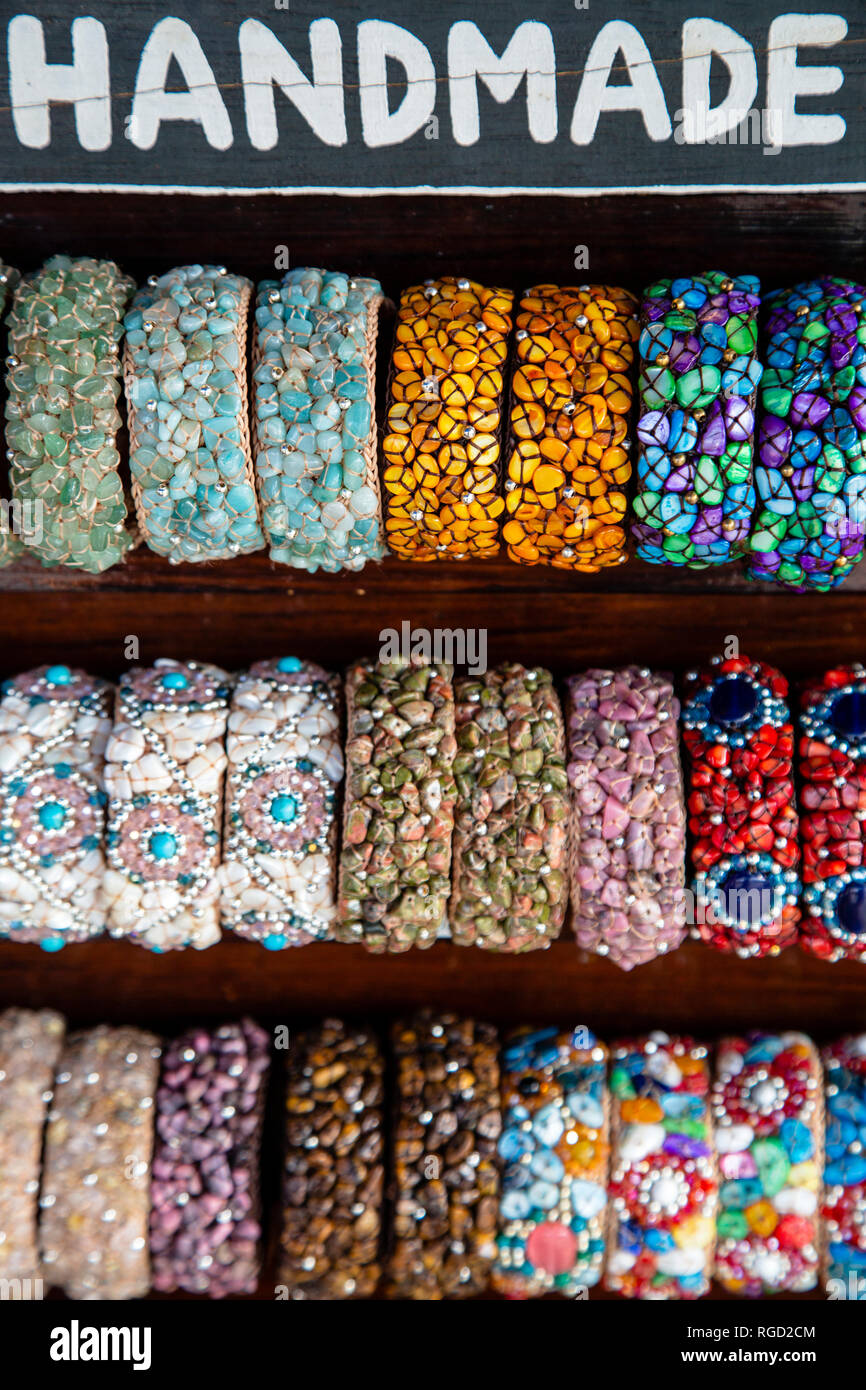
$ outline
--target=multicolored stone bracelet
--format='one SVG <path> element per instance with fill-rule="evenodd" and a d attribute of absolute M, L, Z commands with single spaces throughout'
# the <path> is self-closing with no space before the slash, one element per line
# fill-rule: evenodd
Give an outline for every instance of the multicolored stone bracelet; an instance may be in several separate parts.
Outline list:
<path fill-rule="evenodd" d="M 38 1298 L 31 1281 L 40 1277 L 37 1220 L 44 1122 L 53 1086 L 55 1067 L 62 1047 L 65 1028 L 63 1017 L 50 1010 L 35 1011 L 13 1008 L 0 1013 L 0 1277 L 3 1281 L 4 1297 Z"/>
<path fill-rule="evenodd" d="M 745 544 L 754 507 L 753 454 L 756 394 L 763 370 L 757 359 L 757 319 L 760 285 L 755 276 L 728 277 L 717 271 L 694 277 L 658 281 L 646 290 L 641 307 L 638 485 L 632 530 L 640 557 L 651 562 L 701 568 L 729 563 Z"/>
<path fill-rule="evenodd" d="M 819 1267 L 818 1206 L 822 1164 L 823 1103 L 820 1059 L 812 1042 L 799 1032 L 753 1033 L 744 1038 L 729 1038 L 720 1042 L 713 1093 L 716 1144 L 721 1180 L 715 1276 L 726 1290 L 746 1296 L 801 1292 L 816 1287 Z"/>
<path fill-rule="evenodd" d="M 337 937 L 344 942 L 362 942 L 371 951 L 403 952 L 413 945 L 431 947 L 442 925 L 449 895 L 454 805 L 455 711 L 451 667 L 396 660 L 376 663 L 362 660 L 349 668 L 346 677 L 347 734 L 346 757 L 347 772 L 339 882 Z"/>
<path fill-rule="evenodd" d="M 491 1276 L 494 1289 L 512 1297 L 531 1297 L 554 1291 L 568 1297 L 577 1297 L 601 1278 L 605 1244 L 606 1189 L 609 1152 L 608 1099 L 606 1080 L 607 1050 L 584 1028 L 563 1032 L 552 1028 L 517 1030 L 507 1037 L 502 1056 L 502 1095 L 503 1127 L 498 1146 L 502 1167 L 497 1259 Z"/>
<path fill-rule="evenodd" d="M 801 946 L 823 959 L 837 961 L 844 958 L 866 961 L 866 727 L 866 668 L 860 664 L 832 669 L 821 678 L 806 685 L 801 696 L 799 756 L 799 790 L 804 892 Z"/>
<path fill-rule="evenodd" d="M 391 1138 L 394 1193 L 392 1244 L 386 1270 L 386 1296 L 424 1301 L 468 1297 L 485 1293 L 495 1253 L 499 1187 L 497 1144 L 501 1129 L 497 1030 L 488 1025 L 426 1010 L 392 1029 L 392 1044 L 396 1062 L 396 1116 Z"/>
<path fill-rule="evenodd" d="M 98 573 L 119 562 L 134 542 L 126 527 L 127 505 L 118 469 L 119 457 L 115 440 L 122 423 L 117 404 L 120 393 L 120 348 L 123 310 L 135 285 L 112 262 L 55 255 L 36 273 L 20 280 L 8 318 L 6 434 L 13 500 L 28 514 L 28 525 L 21 538 L 46 566 L 63 565 Z"/>
<path fill-rule="evenodd" d="M 641 1040 L 621 1043 L 613 1048 L 610 1081 L 612 1101 L 612 1162 L 608 1193 L 611 1213 L 604 1287 L 629 1297 L 656 1299 L 698 1299 L 708 1291 L 712 1267 L 718 1183 L 712 1140 L 707 1049 L 689 1039 L 656 1032 Z"/>
<path fill-rule="evenodd" d="M 104 889 L 105 751 L 111 727 L 111 686 L 77 669 L 60 664 L 33 669 L 2 684 L 0 698 L 0 934 L 54 952 L 71 942 L 81 942 L 102 932 L 107 924 Z"/>
<path fill-rule="evenodd" d="M 102 1026 L 69 1037 L 60 1056 L 45 1136 L 40 1227 L 43 1269 L 47 1280 L 64 1289 L 71 1299 L 120 1300 L 143 1297 L 151 1287 L 147 1238 L 154 1114 L 160 1047 L 157 1037 L 136 1028 Z"/>
<path fill-rule="evenodd" d="M 607 957 L 626 970 L 677 948 L 687 932 L 684 886 L 685 816 L 677 727 L 679 705 L 669 678 L 632 665 L 619 670 L 593 669 L 569 679 L 567 721 L 569 748 L 568 776 L 572 791 L 570 843 L 573 925 L 579 947 Z"/>
<path fill-rule="evenodd" d="M 343 775 L 339 709 L 340 681 L 316 665 L 290 657 L 258 662 L 236 684 L 232 697 L 227 744 L 228 771 L 222 863 L 220 868 L 222 925 L 273 950 L 302 945 L 332 936 L 335 915 L 336 837 L 335 796 Z"/>
<path fill-rule="evenodd" d="M 22 515 L 20 505 L 16 508 L 4 509 L 0 515 L 0 569 L 25 553 L 26 546 L 20 536 L 25 528 L 24 522 L 31 523 L 32 517 Z M 0 260 L 0 320 L 4 316 L 9 305 L 10 298 L 20 279 L 19 272 Z"/>
<path fill-rule="evenodd" d="M 823 1055 L 825 1074 L 825 1153 L 821 1213 L 823 1225 L 823 1273 L 831 1297 L 857 1301 L 862 1298 L 866 1279 L 866 1034 L 844 1038 L 825 1049 Z"/>
<path fill-rule="evenodd" d="M 504 380 L 513 301 L 511 290 L 485 287 L 469 279 L 447 276 L 409 287 L 401 296 L 388 388 L 388 406 L 383 447 L 386 542 L 393 553 L 407 560 L 461 559 L 496 556 L 499 549 L 499 521 L 504 509 L 501 481 L 501 444 Z"/>
<path fill-rule="evenodd" d="M 453 857 L 453 889 L 449 918 L 452 937 L 458 945 L 477 945 L 497 951 L 519 952 L 547 946 L 561 934 L 568 896 L 567 834 L 568 805 L 562 713 L 549 670 L 505 664 L 479 677 L 464 677 L 455 683 L 457 754 L 453 763 L 457 792 Z"/>
<path fill-rule="evenodd" d="M 261 1130 L 269 1059 L 269 1036 L 250 1020 L 211 1029 L 192 1029 L 167 1046 L 157 1100 L 156 1130 L 151 1191 L 150 1240 L 154 1289 L 165 1293 L 181 1289 L 215 1298 L 254 1292 L 259 1277 L 261 1229 L 259 1178 Z"/>
<path fill-rule="evenodd" d="M 705 669 L 688 673 L 681 731 L 689 765 L 688 804 L 694 898 L 693 936 L 718 949 L 735 952 L 742 957 L 775 955 L 796 940 L 799 920 L 798 824 L 792 772 L 793 732 L 787 700 L 788 682 L 775 667 L 741 656 L 713 659 Z"/>
<path fill-rule="evenodd" d="M 114 728 L 106 750 L 105 782 L 109 798 L 105 888 L 109 929 L 113 935 L 127 937 L 156 951 L 192 946 L 201 950 L 219 940 L 219 864 L 223 782 L 226 765 L 225 740 L 231 681 L 222 669 L 203 663 L 160 660 L 151 668 L 134 668 L 120 678 Z"/>
<path fill-rule="evenodd" d="M 258 286 L 253 351 L 253 372 L 256 466 L 263 525 L 273 560 L 311 571 L 360 570 L 367 561 L 384 557 L 375 408 L 377 322 L 384 299 L 379 281 L 311 268 L 289 271 L 281 282 L 266 279 Z"/>
<path fill-rule="evenodd" d="M 516 337 L 516 365 L 511 388 L 510 435 L 506 487 L 507 518 L 503 531 L 510 558 L 524 564 L 544 563 L 569 570 L 595 572 L 626 560 L 626 490 L 631 474 L 628 422 L 632 404 L 632 371 L 637 337 L 636 300 L 626 291 L 606 285 L 557 286 L 544 283 L 528 290 L 520 300 Z"/>
<path fill-rule="evenodd" d="M 124 369 L 129 422 L 132 489 L 140 531 L 151 549 L 175 563 L 227 558 L 260 549 L 265 544 L 258 513 L 247 406 L 247 318 L 252 282 L 221 267 L 190 265 L 153 277 L 139 290 L 125 319 L 126 337 Z"/>
<path fill-rule="evenodd" d="M 762 385 L 762 415 L 755 475 L 760 501 L 749 542 L 749 575 L 756 580 L 772 579 L 800 591 L 829 589 L 841 584 L 862 556 L 866 531 L 864 496 L 866 465 L 866 288 L 845 280 L 823 277 L 769 297 L 767 366 Z"/>
<path fill-rule="evenodd" d="M 279 1278 L 291 1298 L 325 1300 L 372 1297 L 379 1281 L 384 1173 L 383 1057 L 378 1041 L 370 1030 L 329 1019 L 313 1029 L 293 1037 L 288 1059 L 287 1140 L 283 1173 L 283 1221 Z"/>

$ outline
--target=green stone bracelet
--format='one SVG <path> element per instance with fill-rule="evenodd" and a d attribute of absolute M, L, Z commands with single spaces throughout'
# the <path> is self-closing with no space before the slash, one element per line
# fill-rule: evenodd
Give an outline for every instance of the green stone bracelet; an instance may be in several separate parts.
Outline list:
<path fill-rule="evenodd" d="M 5 503 L 0 514 L 0 568 L 5 567 L 22 554 L 25 548 L 20 536 L 22 527 L 20 523 L 21 509 Z M 5 314 L 9 299 L 20 278 L 18 271 L 0 262 L 0 320 Z"/>
<path fill-rule="evenodd" d="M 102 572 L 121 560 L 134 541 L 125 524 L 127 508 L 118 469 L 119 457 L 115 440 L 122 421 L 116 404 L 120 393 L 119 358 L 123 311 L 134 284 L 113 262 L 56 255 L 18 285 L 10 312 L 6 415 L 12 497 L 23 508 L 33 508 L 33 523 L 21 535 L 26 548 L 35 552 L 46 566 L 65 565 L 91 572 Z"/>

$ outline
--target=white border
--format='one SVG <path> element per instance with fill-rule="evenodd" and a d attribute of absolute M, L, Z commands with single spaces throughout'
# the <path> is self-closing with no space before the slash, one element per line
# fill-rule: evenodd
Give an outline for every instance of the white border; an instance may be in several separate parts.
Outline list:
<path fill-rule="evenodd" d="M 76 183 L 17 183 L 0 183 L 0 193 L 57 192 L 130 193 L 251 196 L 266 195 L 294 196 L 320 194 L 346 196 L 448 195 L 498 197 L 517 196 L 548 196 L 585 197 L 621 196 L 635 194 L 663 194 L 752 193 L 773 194 L 847 192 L 866 192 L 866 182 L 802 184 L 669 184 L 613 187 L 489 186 L 477 185 L 430 185 L 370 187 L 321 185 L 236 187 L 215 185 L 171 185 Z"/>

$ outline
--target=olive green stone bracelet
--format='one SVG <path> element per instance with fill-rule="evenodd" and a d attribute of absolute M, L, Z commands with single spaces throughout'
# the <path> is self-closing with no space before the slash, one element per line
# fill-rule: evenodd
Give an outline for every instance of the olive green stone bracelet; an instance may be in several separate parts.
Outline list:
<path fill-rule="evenodd" d="M 6 418 L 12 497 L 30 519 L 20 539 L 48 566 L 62 565 L 101 573 L 121 560 L 134 541 L 125 524 L 127 508 L 118 468 L 116 434 L 122 423 L 117 404 L 120 392 L 119 359 L 123 309 L 134 285 L 113 262 L 56 255 L 18 285 L 10 312 Z"/>
<path fill-rule="evenodd" d="M 24 552 L 24 545 L 20 537 L 22 529 L 21 522 L 22 513 L 20 505 L 16 506 L 5 503 L 0 514 L 0 569 L 6 566 Z M 10 296 L 20 278 L 18 271 L 0 262 L 0 319 L 4 315 L 8 306 Z"/>

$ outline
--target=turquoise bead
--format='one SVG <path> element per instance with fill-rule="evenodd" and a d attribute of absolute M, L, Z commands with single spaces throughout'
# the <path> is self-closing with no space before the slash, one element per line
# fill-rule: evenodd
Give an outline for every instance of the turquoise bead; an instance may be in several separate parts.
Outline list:
<path fill-rule="evenodd" d="M 60 686 L 66 685 L 70 683 L 72 679 L 72 674 L 70 668 L 64 665 L 55 665 L 49 667 L 45 674 L 46 681 L 50 684 Z"/>
<path fill-rule="evenodd" d="M 66 819 L 67 812 L 65 807 L 60 802 L 45 802 L 38 810 L 38 820 L 43 828 L 49 830 L 57 830 L 61 829 Z"/>
<path fill-rule="evenodd" d="M 161 685 L 168 690 L 181 690 L 187 688 L 189 683 L 188 678 L 183 672 L 177 671 L 172 671 L 163 675 L 161 679 Z"/>
<path fill-rule="evenodd" d="M 290 824 L 297 818 L 298 810 L 298 803 L 296 798 L 290 795 L 278 795 L 271 801 L 269 810 L 272 818 L 282 824 Z"/>
<path fill-rule="evenodd" d="M 148 848 L 151 855 L 158 860 L 167 860 L 175 857 L 178 851 L 178 844 L 174 835 L 166 831 L 156 831 L 149 837 Z"/>

